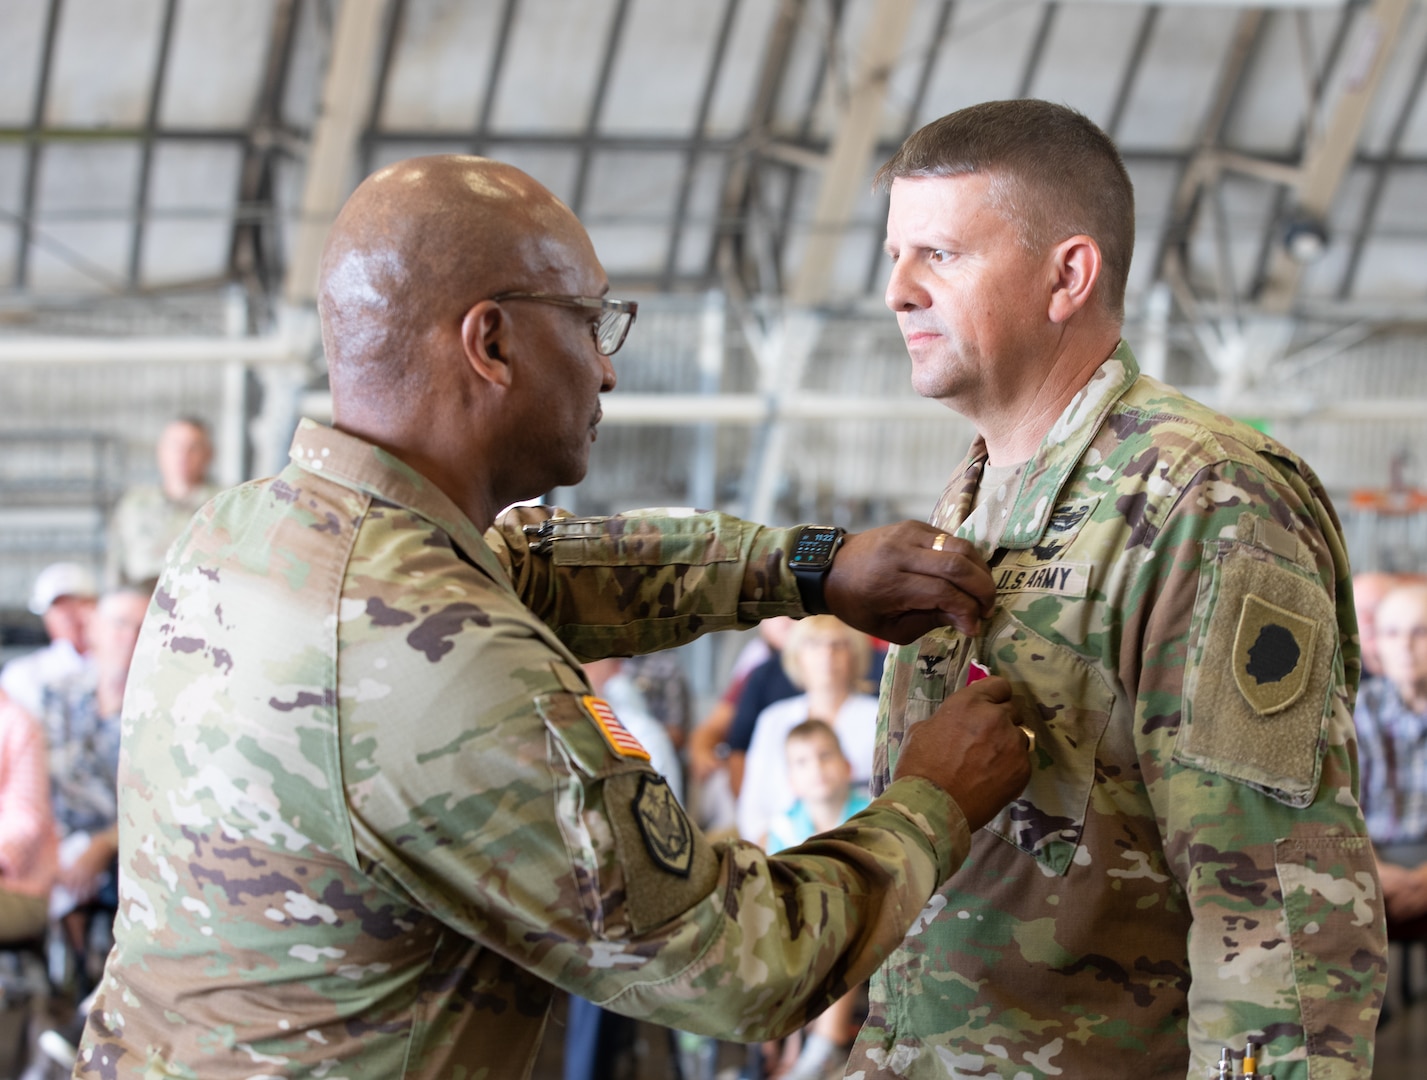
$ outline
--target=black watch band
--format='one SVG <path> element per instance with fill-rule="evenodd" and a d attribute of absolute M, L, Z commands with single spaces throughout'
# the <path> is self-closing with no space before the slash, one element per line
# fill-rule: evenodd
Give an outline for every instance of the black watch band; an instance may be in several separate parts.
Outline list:
<path fill-rule="evenodd" d="M 795 578 L 804 610 L 809 614 L 829 614 L 824 591 L 825 581 L 834 557 L 846 534 L 844 528 L 828 525 L 806 525 L 797 532 L 788 555 L 788 564 Z"/>

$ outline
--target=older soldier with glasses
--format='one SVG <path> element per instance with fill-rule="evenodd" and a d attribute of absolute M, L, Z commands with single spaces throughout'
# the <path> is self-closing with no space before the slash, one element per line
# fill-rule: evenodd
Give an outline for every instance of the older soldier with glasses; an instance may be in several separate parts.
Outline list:
<path fill-rule="evenodd" d="M 334 427 L 303 422 L 282 475 L 232 489 L 210 504 L 171 551 L 131 677 L 121 771 L 121 903 L 114 949 L 75 1072 L 82 1077 L 528 1076 L 556 985 L 618 1012 L 746 1041 L 793 1030 L 869 974 L 964 856 L 974 831 L 1026 782 L 1027 740 L 1011 721 L 1006 682 L 990 678 L 960 694 L 905 741 L 897 777 L 884 796 L 834 834 L 772 859 L 750 844 L 711 845 L 692 827 L 644 748 L 588 683 L 580 661 L 652 651 L 706 632 L 824 608 L 874 634 L 905 641 L 947 622 L 974 632 L 993 592 L 986 564 L 960 541 L 933 551 L 935 529 L 913 522 L 844 538 L 829 528 L 770 529 L 717 514 L 566 520 L 546 509 L 501 509 L 582 478 L 634 304 L 602 298 L 609 285 L 584 230 L 565 205 L 520 170 L 479 158 L 433 157 L 398 163 L 365 180 L 337 218 L 323 258 L 320 307 L 333 396 Z"/>

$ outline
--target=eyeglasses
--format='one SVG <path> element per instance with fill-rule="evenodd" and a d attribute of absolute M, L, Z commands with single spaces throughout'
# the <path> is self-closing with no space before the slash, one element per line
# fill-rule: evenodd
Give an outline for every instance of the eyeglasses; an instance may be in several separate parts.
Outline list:
<path fill-rule="evenodd" d="M 490 297 L 492 301 L 523 300 L 600 311 L 600 319 L 591 329 L 597 349 L 602 355 L 611 356 L 620 349 L 637 314 L 638 302 L 595 297 L 551 294 L 542 292 L 508 291 Z"/>

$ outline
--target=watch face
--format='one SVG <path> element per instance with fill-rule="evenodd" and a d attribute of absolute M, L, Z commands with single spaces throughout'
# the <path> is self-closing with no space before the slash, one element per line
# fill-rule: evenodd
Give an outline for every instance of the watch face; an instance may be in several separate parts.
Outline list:
<path fill-rule="evenodd" d="M 828 567 L 843 535 L 843 529 L 831 526 L 810 526 L 804 528 L 798 535 L 789 558 L 789 564 L 794 569 L 806 569 L 819 570 Z"/>

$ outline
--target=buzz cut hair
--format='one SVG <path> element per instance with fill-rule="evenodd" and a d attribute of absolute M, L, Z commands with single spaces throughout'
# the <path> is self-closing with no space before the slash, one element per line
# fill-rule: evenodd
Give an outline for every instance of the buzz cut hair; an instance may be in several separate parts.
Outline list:
<path fill-rule="evenodd" d="M 993 207 L 1017 229 L 1022 247 L 1039 253 L 1074 235 L 1089 235 L 1100 248 L 1103 266 L 1097 290 L 1103 309 L 1116 320 L 1123 320 L 1125 294 L 1134 241 L 1134 190 L 1120 154 L 1110 137 L 1086 116 L 1067 106 L 1036 99 L 983 102 L 943 116 L 914 132 L 874 176 L 873 189 L 886 193 L 897 178 L 934 178 L 981 174 L 990 177 L 988 193 Z"/>

